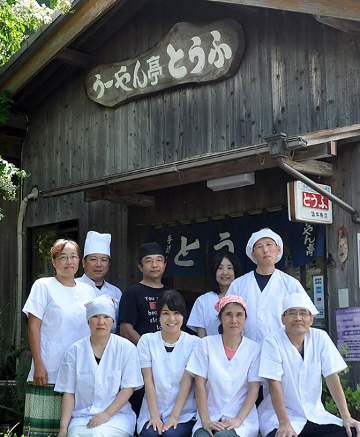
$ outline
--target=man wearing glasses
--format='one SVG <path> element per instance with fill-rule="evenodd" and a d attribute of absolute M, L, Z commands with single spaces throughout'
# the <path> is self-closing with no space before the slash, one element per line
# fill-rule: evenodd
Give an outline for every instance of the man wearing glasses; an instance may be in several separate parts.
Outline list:
<path fill-rule="evenodd" d="M 310 298 L 302 294 L 293 294 L 283 299 L 282 328 L 266 336 L 263 343 L 260 361 L 259 376 L 267 379 L 269 386 L 269 392 L 264 394 L 264 399 L 258 409 L 261 435 L 269 437 L 315 437 L 322 436 L 343 437 L 360 436 L 360 422 L 351 418 L 338 374 L 347 367 L 345 362 L 327 333 L 320 329 L 311 328 L 317 311 Z M 321 401 L 322 385 L 322 375 L 341 414 L 341 420 L 326 411 Z"/>

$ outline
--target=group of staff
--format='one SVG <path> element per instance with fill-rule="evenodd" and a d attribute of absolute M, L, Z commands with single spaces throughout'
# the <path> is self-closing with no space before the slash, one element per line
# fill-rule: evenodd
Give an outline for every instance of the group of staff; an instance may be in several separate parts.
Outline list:
<path fill-rule="evenodd" d="M 298 281 L 275 268 L 283 252 L 281 237 L 267 228 L 251 235 L 245 252 L 256 265 L 255 271 L 241 276 L 237 259 L 230 253 L 219 255 L 213 264 L 214 290 L 197 298 L 189 318 L 188 327 L 197 332 L 198 336 L 183 331 L 186 321 L 186 304 L 180 293 L 151 281 L 159 272 L 159 265 L 165 265 L 164 254 L 156 243 L 143 244 L 139 252 L 139 267 L 145 277 L 134 290 L 125 291 L 118 311 L 118 300 L 110 284 L 103 291 L 104 281 L 98 281 L 107 252 L 110 263 L 110 239 L 106 240 L 108 249 L 102 251 L 103 235 L 90 231 L 85 245 L 83 265 L 89 279 L 75 280 L 80 260 L 80 247 L 71 240 L 57 240 L 50 251 L 56 274 L 53 278 L 42 278 L 35 282 L 23 310 L 29 317 L 29 340 L 33 358 L 26 397 L 24 433 L 29 436 L 90 437 L 130 437 L 135 431 L 143 437 L 156 437 L 163 434 L 169 437 L 205 437 L 216 433 L 218 437 L 257 437 L 259 433 L 271 437 L 360 436 L 360 423 L 351 418 L 337 373 L 347 367 L 327 333 L 311 327 L 317 311 L 307 294 Z M 130 299 L 140 313 L 141 308 L 151 316 L 157 314 L 157 323 L 152 325 L 154 332 L 137 332 L 138 317 L 124 305 Z M 328 414 L 321 402 L 321 375 L 323 375 L 343 419 Z M 144 384 L 145 392 L 137 419 L 130 401 Z M 117 320 L 132 341 L 112 333 L 117 324 Z M 259 398 L 260 384 L 264 387 L 263 400 Z"/>

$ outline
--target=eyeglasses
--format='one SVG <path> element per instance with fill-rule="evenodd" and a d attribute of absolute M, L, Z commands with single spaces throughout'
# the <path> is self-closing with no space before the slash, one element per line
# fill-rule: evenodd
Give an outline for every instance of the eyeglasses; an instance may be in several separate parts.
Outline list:
<path fill-rule="evenodd" d="M 308 311 L 304 310 L 298 310 L 300 311 L 292 310 L 287 310 L 289 311 L 285 311 L 284 315 L 288 315 L 289 317 L 294 318 L 298 315 L 303 319 L 305 319 L 311 316 L 311 315 Z"/>
<path fill-rule="evenodd" d="M 80 259 L 78 255 L 65 256 L 67 255 L 59 255 L 61 256 L 57 257 L 60 261 L 60 262 L 64 263 L 68 261 L 75 262 Z"/>

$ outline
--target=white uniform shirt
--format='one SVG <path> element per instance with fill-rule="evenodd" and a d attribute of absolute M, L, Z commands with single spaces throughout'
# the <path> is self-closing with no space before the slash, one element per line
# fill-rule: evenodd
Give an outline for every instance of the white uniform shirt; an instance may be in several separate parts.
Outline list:
<path fill-rule="evenodd" d="M 126 388 L 133 388 L 137 389 L 143 386 L 143 382 L 136 347 L 127 339 L 111 334 L 99 364 L 97 364 L 90 341 L 90 337 L 85 338 L 72 345 L 66 352 L 61 363 L 55 387 L 55 391 L 75 394 L 75 404 L 70 423 L 69 429 L 74 426 L 85 426 L 94 415 L 104 411 L 114 400 L 121 389 Z M 126 403 L 105 425 L 121 430 L 133 436 L 136 418 L 129 402 Z"/>
<path fill-rule="evenodd" d="M 38 279 L 33 285 L 27 300 L 23 308 L 23 312 L 27 315 L 32 314 L 41 320 L 40 331 L 40 352 L 43 363 L 48 374 L 48 384 L 54 384 L 55 383 L 61 359 L 66 349 L 76 341 L 89 335 L 90 331 L 86 318 L 86 312 L 84 304 L 95 298 L 94 290 L 86 284 L 77 283 L 75 287 L 68 287 L 64 286 L 54 277 Z M 33 381 L 34 369 L 34 363 L 32 362 L 30 372 L 26 381 Z"/>
<path fill-rule="evenodd" d="M 280 381 L 284 396 L 285 406 L 292 426 L 299 435 L 308 420 L 317 424 L 336 424 L 342 426 L 342 421 L 326 411 L 321 401 L 322 383 L 321 374 L 325 377 L 343 370 L 347 367 L 339 352 L 326 332 L 319 329 L 310 328 L 305 335 L 304 346 L 304 360 L 287 336 L 284 327 L 267 336 L 264 340 L 261 353 L 259 376 L 269 379 Z M 270 395 L 268 392 L 259 407 L 260 430 L 263 436 L 280 426 L 272 404 Z"/>
<path fill-rule="evenodd" d="M 91 279 L 84 273 L 82 277 L 76 278 L 76 282 L 82 282 L 87 284 L 93 287 L 95 292 L 96 296 L 104 295 L 105 294 L 109 296 L 114 297 L 117 299 L 115 311 L 115 315 L 116 319 L 115 318 L 113 326 L 110 332 L 115 333 L 118 325 L 119 310 L 119 306 L 122 293 L 119 288 L 109 283 L 104 280 L 101 289 L 98 289 L 93 280 Z"/>
<path fill-rule="evenodd" d="M 196 299 L 191 311 L 187 324 L 188 327 L 197 333 L 197 328 L 204 328 L 207 335 L 219 335 L 218 327 L 220 323 L 218 317 L 218 312 L 214 308 L 214 304 L 219 300 L 219 296 L 215 292 L 211 291 L 200 296 Z"/>
<path fill-rule="evenodd" d="M 258 344 L 244 337 L 233 358 L 229 361 L 225 353 L 221 335 L 203 337 L 194 350 L 186 369 L 191 374 L 200 376 L 207 379 L 206 388 L 208 409 L 211 421 L 218 421 L 225 418 L 234 418 L 238 413 L 244 402 L 248 392 L 248 382 L 260 381 L 258 375 L 260 348 Z M 259 428 L 258 416 L 255 404 L 240 427 L 235 429 L 236 433 L 242 437 L 257 437 Z M 202 426 L 199 414 L 197 414 L 197 421 L 193 429 L 193 433 Z"/>
<path fill-rule="evenodd" d="M 244 326 L 243 335 L 261 344 L 262 341 L 267 334 L 282 327 L 281 319 L 283 298 L 288 295 L 294 293 L 306 293 L 299 281 L 287 274 L 277 269 L 276 269 L 269 280 L 265 288 L 261 291 L 258 285 L 253 271 L 246 274 L 234 280 L 230 286 L 227 294 L 241 296 L 245 301 L 247 305 L 247 312 L 248 316 Z"/>
<path fill-rule="evenodd" d="M 194 348 L 200 340 L 198 337 L 182 332 L 179 339 L 171 353 L 166 352 L 161 335 L 161 331 L 142 335 L 137 345 L 141 368 L 151 368 L 153 376 L 158 408 L 161 419 L 165 423 L 168 419 L 176 401 L 180 388 L 180 384 L 187 364 Z M 194 391 L 194 386 L 191 391 L 177 422 L 184 424 L 196 416 L 196 403 Z M 137 429 L 139 435 L 145 423 L 150 420 L 150 415 L 145 393 L 138 420 Z"/>

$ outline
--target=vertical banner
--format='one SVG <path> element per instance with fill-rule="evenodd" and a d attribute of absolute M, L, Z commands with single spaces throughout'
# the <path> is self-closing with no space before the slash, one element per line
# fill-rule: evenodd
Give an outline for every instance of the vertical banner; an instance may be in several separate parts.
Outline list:
<path fill-rule="evenodd" d="M 292 261 L 295 268 L 311 262 L 312 259 L 317 256 L 324 256 L 325 252 L 325 226 L 306 223 L 292 222 L 288 222 L 288 234 L 290 250 L 292 257 Z"/>

